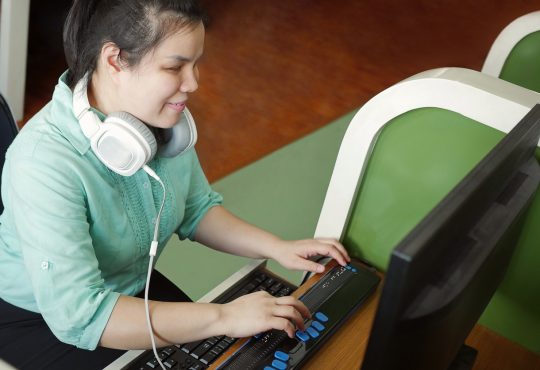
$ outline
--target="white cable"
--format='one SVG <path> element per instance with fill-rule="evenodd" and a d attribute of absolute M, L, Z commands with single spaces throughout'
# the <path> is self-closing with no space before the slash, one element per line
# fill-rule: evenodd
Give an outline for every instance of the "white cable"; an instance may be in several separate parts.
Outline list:
<path fill-rule="evenodd" d="M 164 205 L 166 197 L 166 190 L 164 184 L 156 173 L 149 167 L 146 164 L 142 169 L 161 184 L 163 191 L 163 199 L 155 222 L 153 239 L 151 245 L 149 254 L 150 256 L 144 297 L 146 318 L 147 325 L 151 340 L 154 355 L 157 361 L 163 370 L 167 370 L 158 355 L 152 326 L 150 317 L 148 297 L 151 276 L 153 268 L 153 259 L 157 252 L 158 243 L 160 218 Z"/>
<path fill-rule="evenodd" d="M 163 370 L 167 370 L 162 362 L 159 357 L 156 346 L 155 341 L 153 330 L 151 323 L 149 309 L 148 296 L 150 281 L 152 270 L 153 260 L 154 256 L 151 255 L 150 258 L 147 276 L 144 299 L 145 303 L 146 320 L 151 340 L 153 352 L 156 359 L 159 364 Z"/>

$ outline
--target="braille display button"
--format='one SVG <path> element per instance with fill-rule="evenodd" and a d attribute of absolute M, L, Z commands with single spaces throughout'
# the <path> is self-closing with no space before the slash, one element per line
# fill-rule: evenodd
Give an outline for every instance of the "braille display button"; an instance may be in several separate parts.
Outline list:
<path fill-rule="evenodd" d="M 275 358 L 282 361 L 287 362 L 289 359 L 289 355 L 286 353 L 282 351 L 276 351 L 274 355 Z"/>
<path fill-rule="evenodd" d="M 320 332 L 324 330 L 325 328 L 325 326 L 321 324 L 321 323 L 317 321 L 313 321 L 311 325 L 313 327 Z"/>
<path fill-rule="evenodd" d="M 319 321 L 323 322 L 323 323 L 328 321 L 329 320 L 327 316 L 321 312 L 317 312 L 316 314 L 315 312 L 315 316 Z"/>

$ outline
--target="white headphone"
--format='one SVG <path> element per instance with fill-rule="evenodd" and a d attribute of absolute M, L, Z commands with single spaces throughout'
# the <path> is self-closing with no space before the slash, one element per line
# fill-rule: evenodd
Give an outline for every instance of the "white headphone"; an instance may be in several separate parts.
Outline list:
<path fill-rule="evenodd" d="M 90 139 L 91 147 L 96 155 L 109 169 L 123 176 L 131 176 L 153 159 L 157 149 L 156 139 L 150 129 L 141 121 L 127 112 L 115 112 L 108 115 L 102 123 L 97 114 L 90 109 L 86 84 L 87 78 L 85 77 L 78 82 L 73 92 L 73 111 L 79 122 L 84 135 Z M 197 140 L 197 130 L 192 116 L 186 107 L 180 117 L 179 122 L 169 129 L 164 130 L 167 142 L 159 151 L 160 155 L 167 157 L 173 157 L 183 153 L 194 146 Z"/>

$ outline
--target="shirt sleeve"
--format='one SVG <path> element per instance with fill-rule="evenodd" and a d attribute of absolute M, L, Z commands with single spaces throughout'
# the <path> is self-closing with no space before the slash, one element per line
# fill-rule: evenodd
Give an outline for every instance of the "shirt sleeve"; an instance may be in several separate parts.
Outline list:
<path fill-rule="evenodd" d="M 8 163 L 8 174 L 2 179 L 7 181 L 12 204 L 16 205 L 13 210 L 13 215 L 27 272 L 30 278 L 38 309 L 54 334 L 61 341 L 82 348 L 91 350 L 95 349 L 120 294 L 106 290 L 90 236 L 84 187 L 73 163 L 81 160 L 77 153 L 56 148 L 43 153 L 34 149 L 33 153 L 19 153 Z"/>
<path fill-rule="evenodd" d="M 198 225 L 209 209 L 217 205 L 221 205 L 223 201 L 222 196 L 211 188 L 205 175 L 201 167 L 197 156 L 194 150 L 192 150 L 191 170 L 191 174 L 189 182 L 189 190 L 186 198 L 184 218 L 178 230 L 178 234 L 181 239 L 190 238 L 192 241 Z"/>

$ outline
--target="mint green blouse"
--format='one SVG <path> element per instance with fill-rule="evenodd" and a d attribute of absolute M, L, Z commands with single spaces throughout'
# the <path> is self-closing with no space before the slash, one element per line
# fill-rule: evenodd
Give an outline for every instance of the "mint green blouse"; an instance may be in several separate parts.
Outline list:
<path fill-rule="evenodd" d="M 127 178 L 111 171 L 95 156 L 72 111 L 72 92 L 66 84 L 64 73 L 55 89 L 52 100 L 24 126 L 7 152 L 2 178 L 2 198 L 5 208 L 0 220 L 0 298 L 23 309 L 41 313 L 54 334 L 62 341 L 86 349 L 95 349 L 119 295 L 135 295 L 144 289 L 155 220 L 163 197 L 162 186 L 141 170 Z M 168 192 L 160 223 L 158 255 L 174 232 L 181 238 L 192 238 L 199 221 L 211 207 L 221 203 L 222 197 L 212 190 L 201 168 L 195 151 L 191 150 L 183 155 L 173 158 L 156 158 L 148 164 L 160 176 Z"/>

